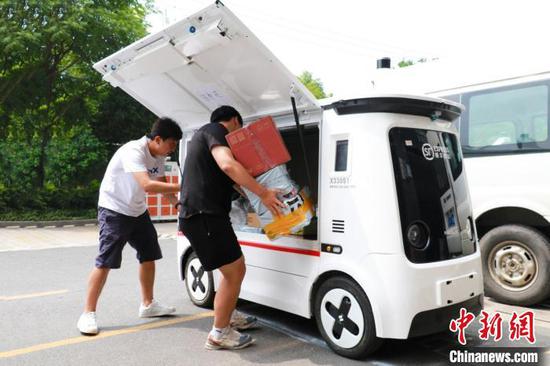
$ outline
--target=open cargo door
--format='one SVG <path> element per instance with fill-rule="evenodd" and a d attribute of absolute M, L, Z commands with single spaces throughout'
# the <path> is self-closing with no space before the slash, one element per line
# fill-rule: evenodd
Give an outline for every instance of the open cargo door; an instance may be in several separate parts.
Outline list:
<path fill-rule="evenodd" d="M 292 113 L 290 95 L 294 95 L 299 112 L 320 111 L 320 107 L 314 97 L 284 65 L 219 1 L 212 5 L 176 23 L 157 33 L 149 35 L 95 64 L 94 68 L 102 74 L 104 80 L 122 89 L 158 116 L 169 117 L 177 121 L 186 130 L 194 129 L 209 121 L 211 111 L 221 105 L 233 105 L 247 121 L 265 115 L 278 115 Z"/>

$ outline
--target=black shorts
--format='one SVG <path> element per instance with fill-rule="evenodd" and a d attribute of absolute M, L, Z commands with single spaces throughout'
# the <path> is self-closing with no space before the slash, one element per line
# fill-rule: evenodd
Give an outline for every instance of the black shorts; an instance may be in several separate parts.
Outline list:
<path fill-rule="evenodd" d="M 138 217 L 127 216 L 99 206 L 98 212 L 99 232 L 99 254 L 95 261 L 96 268 L 120 268 L 122 259 L 122 251 L 127 241 L 137 252 L 136 256 L 140 263 L 157 260 L 163 258 L 159 244 L 156 230 L 147 211 Z"/>
<path fill-rule="evenodd" d="M 234 262 L 242 256 L 242 252 L 236 236 L 228 216 L 220 216 L 204 214 L 198 214 L 187 218 L 180 218 L 179 223 L 179 230 L 186 236 L 206 271 L 211 271 L 227 264 Z"/>

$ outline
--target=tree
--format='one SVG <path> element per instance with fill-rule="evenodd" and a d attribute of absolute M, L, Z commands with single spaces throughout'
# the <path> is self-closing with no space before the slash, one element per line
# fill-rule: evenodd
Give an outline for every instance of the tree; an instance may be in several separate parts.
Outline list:
<path fill-rule="evenodd" d="M 95 136 L 106 144 L 110 156 L 122 144 L 128 141 L 142 137 L 145 131 L 149 130 L 154 119 L 155 115 L 119 88 L 114 88 L 107 84 L 103 84 L 102 89 L 104 95 L 95 118 L 91 122 L 91 127 Z"/>
<path fill-rule="evenodd" d="M 410 66 L 414 64 L 414 61 L 410 60 L 406 60 L 402 59 L 398 64 L 398 67 L 401 68 Z"/>
<path fill-rule="evenodd" d="M 53 152 L 49 147 L 52 139 L 65 140 L 77 131 L 88 131 L 86 127 L 96 114 L 102 98 L 106 93 L 99 88 L 101 81 L 100 75 L 90 67 L 94 62 L 145 35 L 146 31 L 144 18 L 151 3 L 137 0 L 79 0 L 60 1 L 50 0 L 34 1 L 0 1 L 0 49 L 5 50 L 0 56 L 0 134 L 4 142 L 13 142 L 34 153 L 35 186 L 43 187 L 46 182 L 48 152 Z"/>
<path fill-rule="evenodd" d="M 425 58 L 421 58 L 416 61 L 410 60 L 411 59 L 407 60 L 403 59 L 398 63 L 398 67 L 400 67 L 401 68 L 410 66 L 416 63 L 422 63 L 427 62 L 427 59 Z"/>
<path fill-rule="evenodd" d="M 298 78 L 314 96 L 318 99 L 320 99 L 332 96 L 332 93 L 327 95 L 324 90 L 323 83 L 318 79 L 314 79 L 312 73 L 308 71 L 304 71 Z"/>

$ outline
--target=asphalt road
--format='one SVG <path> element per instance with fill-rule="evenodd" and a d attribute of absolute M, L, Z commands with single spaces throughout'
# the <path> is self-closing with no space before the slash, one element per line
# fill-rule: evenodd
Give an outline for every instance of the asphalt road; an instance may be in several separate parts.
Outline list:
<path fill-rule="evenodd" d="M 121 270 L 112 271 L 99 304 L 98 319 L 102 332 L 96 337 L 81 337 L 75 326 L 83 306 L 87 277 L 96 254 L 96 246 L 57 247 L 48 244 L 45 249 L 0 251 L 0 365 L 202 365 L 247 365 L 254 364 L 277 365 L 412 365 L 448 365 L 450 350 L 459 349 L 455 334 L 447 333 L 403 341 L 390 340 L 372 357 L 362 362 L 345 359 L 333 353 L 321 339 L 313 321 L 247 302 L 239 302 L 239 308 L 260 318 L 261 328 L 249 331 L 256 340 L 255 345 L 240 351 L 207 351 L 202 347 L 212 323 L 212 311 L 193 306 L 188 299 L 183 284 L 179 281 L 175 258 L 176 250 L 175 239 L 161 239 L 164 257 L 157 265 L 156 298 L 162 302 L 176 306 L 177 310 L 175 316 L 153 319 L 141 319 L 137 316 L 140 296 L 137 275 L 138 266 L 132 248 L 126 247 Z M 474 347 L 521 347 L 529 345 L 526 341 L 512 342 L 505 338 L 498 342 L 479 340 L 476 327 L 470 327 L 467 332 L 468 345 Z M 537 321 L 537 348 L 550 347 L 550 321 Z M 541 319 L 550 318 L 550 302 L 534 309 Z M 488 309 L 506 312 L 511 310 L 489 303 Z M 63 232 L 63 241 L 71 240 L 70 232 Z"/>

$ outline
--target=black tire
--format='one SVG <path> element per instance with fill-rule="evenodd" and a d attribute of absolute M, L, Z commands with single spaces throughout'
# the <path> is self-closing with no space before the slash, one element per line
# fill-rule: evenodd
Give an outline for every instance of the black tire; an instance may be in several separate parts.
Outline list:
<path fill-rule="evenodd" d="M 485 294 L 499 302 L 509 304 L 527 306 L 539 303 L 550 296 L 550 244 L 547 238 L 538 231 L 530 227 L 519 225 L 505 225 L 493 229 L 483 236 L 480 242 L 484 279 Z"/>
<path fill-rule="evenodd" d="M 195 252 L 192 252 L 187 259 L 184 270 L 185 270 L 185 286 L 189 297 L 192 302 L 199 307 L 212 308 L 215 294 L 214 287 L 213 276 L 211 272 L 204 270 Z"/>
<path fill-rule="evenodd" d="M 351 279 L 344 277 L 333 277 L 325 281 L 319 288 L 315 296 L 314 307 L 314 313 L 319 331 L 327 343 L 337 354 L 354 359 L 362 359 L 376 351 L 383 344 L 382 339 L 376 337 L 376 332 L 374 319 L 369 301 L 363 290 Z M 347 318 L 351 311 L 355 318 Z"/>

